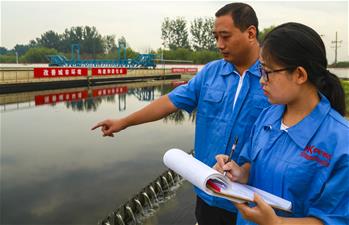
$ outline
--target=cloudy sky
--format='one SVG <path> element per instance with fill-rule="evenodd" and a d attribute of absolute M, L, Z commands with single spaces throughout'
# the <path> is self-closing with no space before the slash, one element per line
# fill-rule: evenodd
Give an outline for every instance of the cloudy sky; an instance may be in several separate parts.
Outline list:
<path fill-rule="evenodd" d="M 165 17 L 175 18 L 184 17 L 189 23 L 194 19 L 200 17 L 213 17 L 215 12 L 230 1 L 110 1 L 1 1 L 1 46 L 11 49 L 17 44 L 26 44 L 50 29 L 61 34 L 67 28 L 74 26 L 95 26 L 101 35 L 114 35 L 118 38 L 124 35 L 131 47 L 141 52 L 145 52 L 149 48 L 156 49 L 161 47 L 161 24 Z M 349 6 L 347 0 L 337 1 L 255 1 L 245 2 L 254 7 L 260 22 L 260 29 L 290 21 L 300 22 L 312 27 L 322 36 L 327 49 L 328 59 L 330 63 L 334 61 L 334 49 L 331 41 L 335 41 L 335 33 L 338 32 L 338 39 L 343 40 L 338 51 L 338 60 L 343 61 L 349 61 L 348 33 L 349 25 L 348 11 Z"/>

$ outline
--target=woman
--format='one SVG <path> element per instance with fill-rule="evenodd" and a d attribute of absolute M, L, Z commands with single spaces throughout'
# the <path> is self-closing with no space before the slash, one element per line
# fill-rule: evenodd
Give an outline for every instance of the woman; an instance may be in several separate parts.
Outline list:
<path fill-rule="evenodd" d="M 292 202 L 292 214 L 275 211 L 255 194 L 255 206 L 249 206 L 245 204 L 236 204 L 239 211 L 237 224 L 253 224 L 252 222 L 262 225 L 285 224 L 349 224 L 349 182 L 348 178 L 349 170 L 349 122 L 344 118 L 345 112 L 345 105 L 344 92 L 338 78 L 326 69 L 327 63 L 324 45 L 320 37 L 313 29 L 298 23 L 287 23 L 277 27 L 267 35 L 263 43 L 260 58 L 262 65 L 261 71 L 262 77 L 260 81 L 265 94 L 273 105 L 263 111 L 253 127 L 249 144 L 245 145 L 238 162 L 241 167 L 233 161 L 225 164 L 228 157 L 223 155 L 218 155 L 215 167 L 219 172 L 228 171 L 227 175 L 231 180 L 252 185 L 286 199 Z"/>

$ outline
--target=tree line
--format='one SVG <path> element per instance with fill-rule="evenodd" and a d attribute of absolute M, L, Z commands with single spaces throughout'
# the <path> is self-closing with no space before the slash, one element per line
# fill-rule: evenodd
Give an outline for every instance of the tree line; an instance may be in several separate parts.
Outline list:
<path fill-rule="evenodd" d="M 115 59 L 117 56 L 117 47 L 125 47 L 127 58 L 135 58 L 139 53 L 131 48 L 123 36 L 116 40 L 115 35 L 108 35 L 102 36 L 94 26 L 77 26 L 66 29 L 61 35 L 51 29 L 44 33 L 39 37 L 31 41 L 27 44 L 16 44 L 13 49 L 9 50 L 0 46 L 0 61 L 12 63 L 16 62 L 16 54 L 18 54 L 20 63 L 32 63 L 47 62 L 46 55 L 62 54 L 70 59 L 71 44 L 80 44 L 81 59 Z M 214 18 L 196 18 L 189 24 L 183 17 L 171 18 L 166 17 L 162 23 L 161 30 L 162 48 L 154 50 L 150 48 L 148 53 L 156 54 L 166 60 L 188 60 L 198 64 L 204 64 L 208 62 L 221 57 L 216 48 L 215 39 L 212 33 L 214 22 Z M 271 30 L 272 27 L 259 32 L 261 37 L 267 32 Z"/>
<path fill-rule="evenodd" d="M 0 54 L 12 53 L 16 52 L 20 55 L 24 54 L 31 48 L 37 48 L 42 47 L 46 48 L 55 49 L 60 52 L 67 53 L 71 50 L 71 44 L 75 43 L 79 43 L 81 47 L 83 53 L 91 54 L 106 53 L 110 51 L 117 46 L 115 39 L 115 35 L 109 35 L 103 36 L 99 33 L 95 27 L 83 26 L 75 26 L 65 30 L 62 34 L 58 34 L 58 33 L 52 30 L 48 31 L 44 33 L 39 37 L 34 40 L 30 40 L 28 44 L 16 44 L 12 50 L 8 50 L 4 47 L 0 47 Z M 118 41 L 119 45 L 126 45 L 126 39 L 122 36 Z"/>

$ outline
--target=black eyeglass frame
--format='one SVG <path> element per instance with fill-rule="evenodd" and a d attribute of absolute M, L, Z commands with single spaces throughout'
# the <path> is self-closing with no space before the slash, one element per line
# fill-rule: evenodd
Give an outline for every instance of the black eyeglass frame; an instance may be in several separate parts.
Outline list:
<path fill-rule="evenodd" d="M 268 71 L 263 68 L 263 66 L 261 66 L 259 67 L 260 73 L 262 78 L 267 82 L 269 81 L 269 74 L 277 72 L 285 71 L 290 70 L 292 70 L 296 68 L 296 66 L 288 67 L 283 68 L 274 70 Z"/>

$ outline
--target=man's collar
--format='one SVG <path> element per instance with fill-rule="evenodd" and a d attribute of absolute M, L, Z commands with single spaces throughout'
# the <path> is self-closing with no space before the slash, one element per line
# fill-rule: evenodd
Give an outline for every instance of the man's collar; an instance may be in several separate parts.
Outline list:
<path fill-rule="evenodd" d="M 237 70 L 235 65 L 229 62 L 224 60 L 224 62 L 221 74 L 222 76 L 226 76 L 234 73 L 239 74 Z M 259 71 L 260 65 L 260 61 L 258 60 L 245 72 L 249 72 L 249 73 L 258 77 L 260 77 L 260 69 Z"/>

